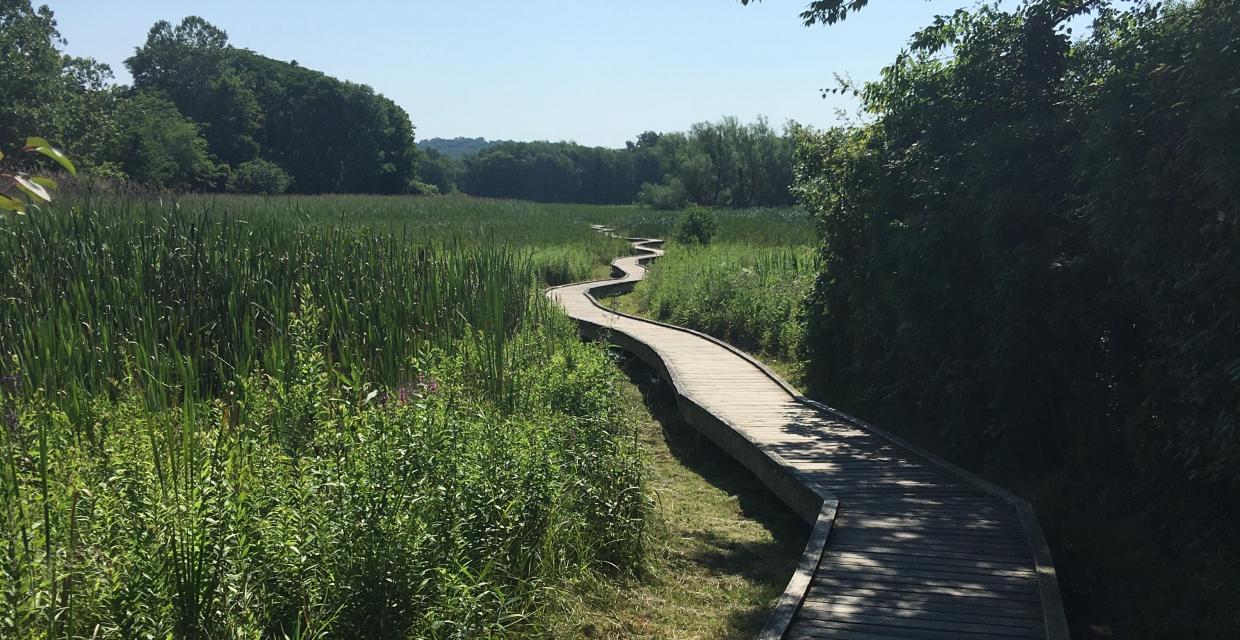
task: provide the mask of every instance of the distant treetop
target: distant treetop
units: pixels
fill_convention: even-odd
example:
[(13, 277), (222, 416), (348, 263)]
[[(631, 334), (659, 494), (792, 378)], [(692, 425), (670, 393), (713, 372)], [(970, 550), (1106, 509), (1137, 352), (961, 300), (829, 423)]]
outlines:
[(500, 143), (500, 141), (489, 141), (482, 137), (475, 138), (457, 137), (449, 139), (436, 137), (419, 141), (418, 146), (424, 149), (434, 149), (454, 160), (460, 160), (466, 157), (477, 153)]

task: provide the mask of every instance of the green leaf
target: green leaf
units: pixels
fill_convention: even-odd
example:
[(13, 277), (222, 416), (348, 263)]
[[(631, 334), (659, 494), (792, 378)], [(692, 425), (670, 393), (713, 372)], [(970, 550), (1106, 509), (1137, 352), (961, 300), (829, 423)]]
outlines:
[(26, 207), (25, 203), (13, 198), (0, 194), (0, 209), (14, 211), (18, 213), (25, 213)]
[(28, 151), (37, 152), (53, 159), (73, 175), (77, 175), (76, 169), (74, 165), (71, 161), (64, 153), (50, 145), (45, 139), (38, 137), (27, 137), (26, 144), (24, 150)]
[(51, 198), (45, 188), (23, 176), (17, 174), (14, 179), (19, 189), (31, 196), (33, 198), (39, 199), (45, 202), (50, 202)]
[(30, 177), (30, 181), (35, 183), (48, 189), (57, 189), (58, 187), (57, 183), (53, 180), (49, 178), (40, 176)]

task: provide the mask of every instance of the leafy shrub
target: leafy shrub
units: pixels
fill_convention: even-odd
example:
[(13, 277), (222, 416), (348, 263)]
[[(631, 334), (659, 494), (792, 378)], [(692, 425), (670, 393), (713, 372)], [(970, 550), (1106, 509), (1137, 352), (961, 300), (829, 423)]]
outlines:
[(442, 195), (443, 192), (434, 184), (415, 179), (410, 182), (407, 190), (409, 194), (413, 195), (434, 196)]
[(273, 195), (284, 193), (292, 183), (292, 177), (277, 164), (260, 158), (244, 162), (234, 168), (228, 179), (228, 191), (240, 193)]
[(120, 131), (118, 147), (124, 172), (133, 180), (152, 187), (185, 190), (200, 190), (212, 188), (218, 183), (221, 171), (212, 158), (199, 126), (181, 114), (170, 100), (158, 94), (141, 92), (120, 103), (116, 116)]
[(708, 209), (694, 205), (686, 209), (678, 221), (674, 234), (675, 240), (682, 244), (695, 244), (706, 245), (710, 243), (718, 227), (718, 221), (714, 213)]
[(641, 187), (637, 196), (637, 202), (645, 206), (658, 210), (683, 210), (689, 203), (689, 195), (679, 177), (669, 177), (666, 183), (659, 184), (653, 183), (644, 183)]

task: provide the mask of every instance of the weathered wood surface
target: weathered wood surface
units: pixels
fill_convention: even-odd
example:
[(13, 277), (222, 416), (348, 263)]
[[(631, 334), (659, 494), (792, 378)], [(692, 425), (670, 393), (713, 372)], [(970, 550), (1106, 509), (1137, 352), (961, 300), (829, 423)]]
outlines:
[(661, 254), (656, 240), (635, 241), (639, 253), (614, 262), (619, 278), (548, 289), (548, 295), (581, 323), (583, 334), (608, 340), (632, 352), (665, 374), (675, 387), (681, 410), (687, 420), (757, 475), (778, 496), (815, 528), (806, 554), (762, 638), (824, 638), (1066, 638), (1068, 634), (1050, 554), (1029, 505), (915, 447), (858, 420), (807, 399), (755, 360), (731, 347), (698, 333), (617, 313), (600, 306), (593, 296), (625, 290), (644, 277), (644, 262)]

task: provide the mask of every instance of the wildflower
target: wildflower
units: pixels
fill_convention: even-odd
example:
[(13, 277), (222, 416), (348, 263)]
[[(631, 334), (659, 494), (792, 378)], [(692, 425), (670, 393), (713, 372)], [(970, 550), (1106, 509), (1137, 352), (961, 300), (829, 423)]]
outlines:
[(0, 376), (0, 390), (10, 395), (15, 395), (20, 392), (22, 385), (21, 376), (14, 374), (10, 375)]

